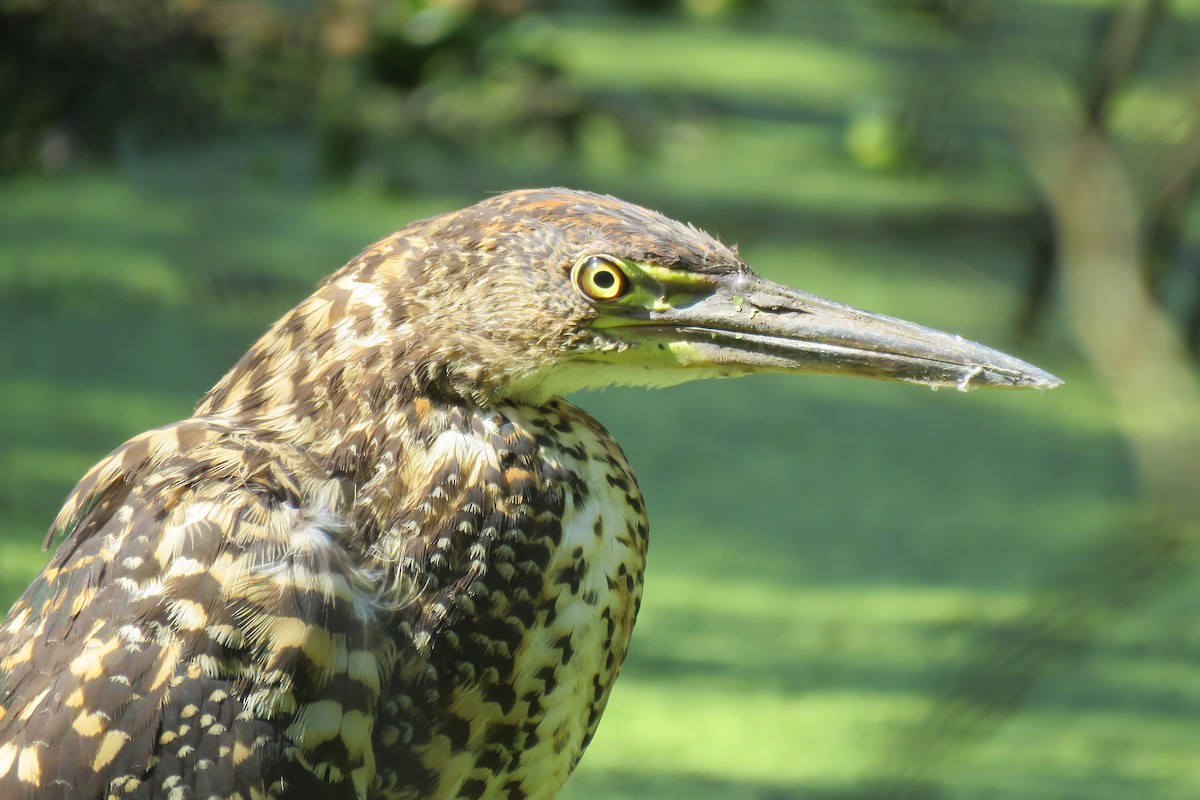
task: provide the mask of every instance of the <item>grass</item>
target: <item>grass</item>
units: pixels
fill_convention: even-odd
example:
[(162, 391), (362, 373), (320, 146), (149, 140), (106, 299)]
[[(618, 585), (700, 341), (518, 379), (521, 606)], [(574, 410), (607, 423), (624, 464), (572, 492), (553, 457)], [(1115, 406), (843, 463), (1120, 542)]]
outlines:
[[(969, 722), (930, 729), (927, 716), (946, 704), (946, 687), (970, 677), (996, 632), (1048, 598), (1137, 510), (1135, 479), (1104, 394), (1057, 329), (1034, 346), (1017, 346), (1008, 335), (1029, 247), (1021, 221), (1031, 198), (1008, 164), (987, 157), (944, 172), (872, 172), (859, 169), (843, 154), (842, 125), (862, 99), (891, 91), (887, 43), (904, 37), (877, 24), (840, 41), (832, 5), (812, 4), (809, 38), (617, 20), (558, 19), (559, 47), (580, 80), (621, 93), (690, 92), (773, 107), (794, 104), (819, 112), (810, 117), (752, 113), (678, 117), (680, 140), (650, 156), (615, 156), (602, 145), (574, 164), (488, 162), (414, 167), (411, 195), (383, 197), (367, 189), (320, 187), (304, 147), (284, 139), (245, 141), (138, 158), (114, 170), (79, 168), (57, 178), (0, 183), (0, 508), (0, 601), (10, 602), (45, 560), (37, 545), (66, 492), (87, 467), (130, 435), (180, 417), (275, 317), (364, 245), (409, 219), (465, 204), (494, 189), (559, 180), (642, 200), (739, 241), (746, 258), (770, 278), (1007, 347), (1067, 378), (1067, 386), (1050, 394), (961, 394), (838, 379), (757, 378), (646, 392), (614, 390), (576, 398), (616, 434), (641, 478), (653, 521), (651, 565), (635, 646), (597, 738), (565, 794), (571, 800), (637, 797), (751, 799), (860, 797), (915, 747), (934, 765), (917, 776), (943, 798), (1191, 798), (1199, 794), (1200, 639), (1193, 628), (1197, 571), (1189, 565), (1051, 652), (1015, 707), (962, 707)], [(630, 45), (642, 58), (615, 63), (607, 56)], [(1056, 21), (1083, 4), (1052, 3)]]

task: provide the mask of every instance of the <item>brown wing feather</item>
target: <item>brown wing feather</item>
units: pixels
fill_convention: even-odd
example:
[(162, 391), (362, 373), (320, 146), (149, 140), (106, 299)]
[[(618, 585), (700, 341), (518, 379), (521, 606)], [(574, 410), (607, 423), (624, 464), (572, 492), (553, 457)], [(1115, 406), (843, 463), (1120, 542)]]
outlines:
[[(167, 797), (174, 786), (193, 787), (197, 796), (293, 797), (304, 791), (328, 798), (363, 796), (374, 774), (371, 737), (386, 651), (364, 584), (341, 542), (337, 507), (306, 508), (300, 501), (305, 462), (287, 449), (249, 443), (213, 422), (195, 419), (139, 437), (117, 451), (86, 476), (63, 510), (67, 539), (0, 626), (0, 796), (50, 798)], [(316, 494), (337, 505), (336, 486)]]

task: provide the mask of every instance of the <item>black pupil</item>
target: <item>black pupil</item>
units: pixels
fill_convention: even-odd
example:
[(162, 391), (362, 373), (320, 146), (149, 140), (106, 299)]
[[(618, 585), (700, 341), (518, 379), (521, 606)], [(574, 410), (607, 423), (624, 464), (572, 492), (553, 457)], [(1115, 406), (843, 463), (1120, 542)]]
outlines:
[(599, 268), (593, 274), (593, 282), (598, 288), (606, 290), (613, 288), (616, 284), (616, 278), (612, 271), (606, 268)]

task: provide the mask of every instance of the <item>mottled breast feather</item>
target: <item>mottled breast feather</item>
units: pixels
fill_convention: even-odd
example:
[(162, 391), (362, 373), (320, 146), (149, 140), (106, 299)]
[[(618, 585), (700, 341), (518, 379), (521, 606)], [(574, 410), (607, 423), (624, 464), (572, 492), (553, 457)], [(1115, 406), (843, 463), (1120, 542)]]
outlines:
[(381, 563), (393, 565), (399, 607), (393, 629), (397, 648), (393, 682), (381, 708), (377, 735), (378, 797), (394, 800), (405, 798), (551, 798), (558, 792), (592, 737), (627, 649), (640, 598), (647, 534), (644, 505), (625, 458), (609, 435), (582, 411), (560, 400), (538, 409), (506, 404), (489, 409), (466, 406), (421, 411), (399, 427), (426, 444), (398, 477), (410, 497), (396, 504), (373, 551)]

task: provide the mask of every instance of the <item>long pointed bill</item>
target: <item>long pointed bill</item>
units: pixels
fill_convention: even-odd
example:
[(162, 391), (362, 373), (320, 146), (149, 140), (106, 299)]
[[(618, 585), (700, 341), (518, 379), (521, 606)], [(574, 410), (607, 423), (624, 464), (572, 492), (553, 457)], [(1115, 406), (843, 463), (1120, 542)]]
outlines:
[(701, 297), (679, 298), (608, 332), (633, 336), (641, 346), (653, 345), (666, 350), (679, 366), (714, 369), (720, 374), (775, 371), (845, 374), (955, 388), (996, 387), (1050, 389), (1063, 382), (1049, 373), (1003, 353), (956, 336), (886, 316), (874, 314), (767, 281), (753, 273), (716, 276), (710, 290)]

